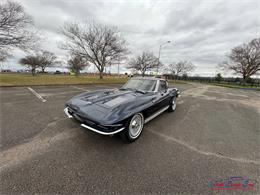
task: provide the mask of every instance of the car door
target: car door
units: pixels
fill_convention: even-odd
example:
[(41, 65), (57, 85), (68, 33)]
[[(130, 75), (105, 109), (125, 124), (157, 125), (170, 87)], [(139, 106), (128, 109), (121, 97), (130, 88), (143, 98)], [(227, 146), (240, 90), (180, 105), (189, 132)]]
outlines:
[(169, 105), (170, 99), (169, 91), (167, 85), (166, 81), (162, 80), (160, 80), (158, 86), (159, 84), (156, 94), (154, 101), (153, 99), (154, 107), (154, 111), (157, 111), (163, 108), (164, 108)]

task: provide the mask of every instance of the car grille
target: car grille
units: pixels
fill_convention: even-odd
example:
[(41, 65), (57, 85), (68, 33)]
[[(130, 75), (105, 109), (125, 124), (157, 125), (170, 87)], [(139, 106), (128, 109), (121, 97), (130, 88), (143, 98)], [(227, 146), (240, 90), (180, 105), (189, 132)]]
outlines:
[(75, 119), (81, 123), (84, 123), (86, 125), (99, 130), (101, 131), (108, 132), (114, 131), (118, 129), (118, 127), (112, 127), (112, 126), (110, 127), (101, 125), (95, 122), (84, 117), (83, 117), (76, 112), (75, 110), (70, 107), (68, 107), (68, 111)]

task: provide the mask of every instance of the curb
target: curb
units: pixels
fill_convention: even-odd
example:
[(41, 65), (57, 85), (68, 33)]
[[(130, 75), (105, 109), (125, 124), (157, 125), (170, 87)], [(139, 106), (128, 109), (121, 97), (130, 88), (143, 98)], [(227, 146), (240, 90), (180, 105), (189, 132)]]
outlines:
[(23, 87), (38, 86), (64, 86), (79, 85), (112, 85), (125, 84), (123, 83), (78, 83), (78, 84), (76, 83), (74, 84), (33, 84), (29, 85), (31, 84), (19, 85), (0, 85), (0, 88), (15, 87)]

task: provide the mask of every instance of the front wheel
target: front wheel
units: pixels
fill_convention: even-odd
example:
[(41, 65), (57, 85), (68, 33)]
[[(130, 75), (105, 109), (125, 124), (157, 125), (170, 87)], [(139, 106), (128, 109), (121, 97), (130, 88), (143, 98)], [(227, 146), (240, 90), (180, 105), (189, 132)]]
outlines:
[(170, 104), (168, 110), (170, 112), (171, 112), (175, 111), (177, 106), (177, 98), (175, 97), (174, 96), (170, 102)]
[(136, 114), (128, 121), (126, 125), (126, 129), (120, 133), (121, 136), (124, 140), (129, 142), (133, 142), (139, 138), (142, 132), (144, 125), (144, 118), (142, 114), (141, 113), (137, 113), (139, 114)]

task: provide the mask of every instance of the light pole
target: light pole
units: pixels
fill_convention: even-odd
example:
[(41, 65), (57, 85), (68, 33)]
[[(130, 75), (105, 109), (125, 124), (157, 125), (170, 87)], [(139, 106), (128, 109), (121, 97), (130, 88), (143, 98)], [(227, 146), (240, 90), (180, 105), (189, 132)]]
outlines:
[(161, 50), (162, 46), (168, 43), (171, 43), (171, 41), (168, 41), (160, 45), (159, 50), (158, 60), (157, 65), (157, 76), (159, 72), (159, 66), (160, 60), (159, 62), (160, 58)]

